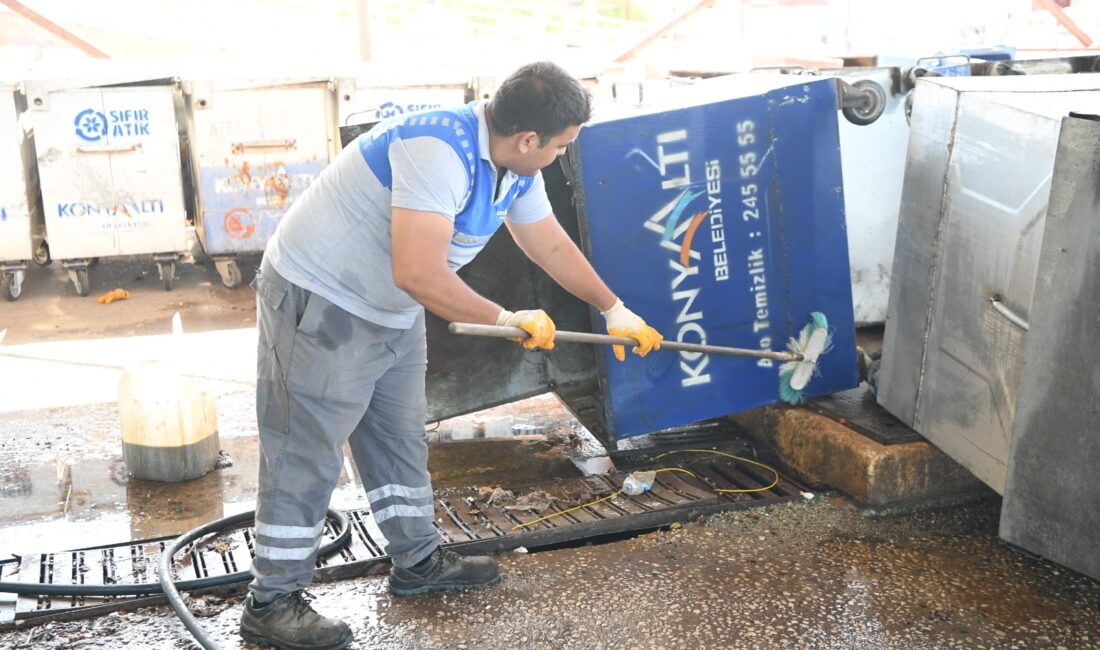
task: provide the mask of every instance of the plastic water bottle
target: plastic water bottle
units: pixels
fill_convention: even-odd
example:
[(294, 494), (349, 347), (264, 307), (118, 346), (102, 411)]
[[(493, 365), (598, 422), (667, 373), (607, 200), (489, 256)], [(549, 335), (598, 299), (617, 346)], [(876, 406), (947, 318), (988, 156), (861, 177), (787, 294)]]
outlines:
[(639, 471), (641, 472), (628, 473), (625, 478), (623, 484), (623, 492), (628, 495), (633, 496), (640, 495), (647, 491), (651, 490), (653, 482), (655, 478), (656, 471)]

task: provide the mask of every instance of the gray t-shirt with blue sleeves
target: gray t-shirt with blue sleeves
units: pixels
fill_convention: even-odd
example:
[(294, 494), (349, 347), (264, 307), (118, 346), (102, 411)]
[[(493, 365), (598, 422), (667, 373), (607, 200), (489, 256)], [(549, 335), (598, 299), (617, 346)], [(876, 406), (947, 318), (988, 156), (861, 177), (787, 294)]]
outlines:
[(473, 259), (505, 219), (513, 223), (533, 223), (551, 214), (541, 173), (523, 178), (507, 170), (497, 192), (495, 167), (490, 160), (483, 102), (458, 108), (430, 111), (386, 120), (347, 146), (289, 209), (267, 246), (265, 255), (279, 273), (294, 284), (318, 294), (356, 316), (384, 326), (403, 329), (412, 326), (423, 306), (394, 284), (391, 261), (391, 207), (440, 213), (456, 224), (446, 262), (455, 271)]

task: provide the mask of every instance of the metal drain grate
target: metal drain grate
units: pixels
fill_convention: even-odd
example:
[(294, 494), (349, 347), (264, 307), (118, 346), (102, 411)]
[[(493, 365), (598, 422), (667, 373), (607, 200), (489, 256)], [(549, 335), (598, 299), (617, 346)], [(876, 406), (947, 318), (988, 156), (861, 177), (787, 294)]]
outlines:
[[(758, 488), (772, 483), (772, 476), (760, 468), (710, 459), (681, 465), (699, 478), (671, 472), (658, 474), (653, 490), (638, 496), (621, 495), (518, 530), (513, 527), (547, 514), (563, 511), (613, 493), (621, 486), (624, 474), (569, 479), (532, 487), (531, 492), (541, 492), (541, 512), (528, 511), (511, 504), (489, 504), (473, 490), (450, 491), (450, 496), (435, 499), (436, 526), (446, 546), (468, 555), (512, 550), (520, 546), (534, 548), (619, 533), (641, 532), (719, 512), (777, 503), (799, 497), (802, 488), (783, 476), (775, 487), (764, 492), (718, 495), (712, 490)], [(0, 562), (0, 581), (72, 585), (137, 584), (157, 581), (157, 561), (169, 537), (61, 552), (18, 556)], [(73, 619), (164, 602), (161, 595), (101, 597), (85, 596), (20, 596), (0, 592), (0, 630), (22, 622)], [(225, 575), (248, 569), (253, 556), (253, 529), (241, 528), (200, 540), (177, 559), (177, 577), (182, 580)], [(317, 580), (331, 580), (366, 574), (386, 561), (384, 539), (368, 509), (348, 510), (351, 529), (350, 541), (342, 550), (318, 562)], [(328, 522), (323, 533), (327, 543), (336, 537)], [(204, 590), (225, 593), (233, 586)]]

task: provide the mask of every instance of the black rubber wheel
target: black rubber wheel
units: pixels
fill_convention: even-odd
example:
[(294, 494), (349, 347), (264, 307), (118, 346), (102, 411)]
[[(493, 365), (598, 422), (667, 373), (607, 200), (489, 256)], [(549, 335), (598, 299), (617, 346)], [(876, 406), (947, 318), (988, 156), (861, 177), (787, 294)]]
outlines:
[(176, 266), (175, 262), (160, 263), (160, 270), (165, 291), (172, 291), (175, 274)]
[(16, 273), (5, 273), (3, 277), (4, 290), (5, 300), (12, 301), (18, 300), (21, 295), (21, 283)]
[(913, 91), (910, 91), (907, 95), (904, 104), (904, 112), (907, 124), (911, 125), (913, 106)]
[(922, 77), (926, 76), (930, 73), (926, 68), (917, 66), (910, 69), (908, 71), (905, 75), (906, 87), (910, 89), (914, 88), (918, 79)]
[(50, 255), (49, 246), (45, 240), (42, 240), (34, 250), (32, 254), (32, 259), (34, 263), (40, 266), (47, 266), (52, 263), (52, 259)]
[(240, 287), (242, 280), (242, 275), (239, 267), (236, 261), (231, 261), (226, 266), (226, 270), (224, 274), (219, 274), (222, 282), (226, 288), (233, 289)]
[(87, 268), (79, 268), (70, 270), (72, 280), (73, 280), (74, 287), (79, 295), (86, 298), (90, 293), (89, 273)]
[(855, 89), (865, 100), (862, 106), (845, 107), (841, 110), (848, 121), (854, 124), (862, 126), (868, 125), (876, 121), (884, 112), (887, 100), (885, 91), (878, 83), (869, 79), (863, 79), (852, 84)]

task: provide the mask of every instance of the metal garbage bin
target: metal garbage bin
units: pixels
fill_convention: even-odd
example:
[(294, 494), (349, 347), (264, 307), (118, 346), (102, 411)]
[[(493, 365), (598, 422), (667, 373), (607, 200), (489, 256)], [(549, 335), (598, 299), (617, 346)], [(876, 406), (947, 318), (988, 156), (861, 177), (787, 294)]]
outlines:
[[(853, 299), (854, 319), (858, 326), (880, 324), (885, 320), (902, 182), (909, 129), (905, 113), (907, 69), (893, 66), (808, 69), (796, 66), (768, 69), (764, 71), (792, 75), (791, 84), (798, 78), (834, 78), (844, 82), (842, 89), (850, 102), (842, 111), (846, 119), (839, 120), (839, 135), (844, 186), (845, 213)], [(722, 83), (737, 77), (731, 76), (711, 79), (707, 83)]]
[(184, 82), (191, 123), (189, 131), (197, 200), (196, 229), (203, 248), (213, 260), (224, 286), (237, 288), (243, 280), (237, 262), (238, 254), (261, 253), (287, 210), (326, 167), (337, 151), (333, 82), (330, 78), (215, 80), (193, 78)]
[(854, 310), (858, 325), (882, 324), (886, 319), (909, 134), (913, 84), (921, 77), (958, 77), (976, 75), (1001, 75), (1050, 74), (1094, 71), (1100, 58), (1096, 55), (1034, 60), (1005, 60), (1012, 50), (992, 48), (988, 55), (999, 57), (991, 60), (977, 59), (979, 52), (900, 61), (888, 66), (809, 69), (787, 68), (779, 70), (786, 73), (819, 77), (837, 77), (856, 87), (868, 88), (873, 83), (876, 92), (881, 91), (885, 104), (880, 117), (872, 120), (847, 119), (840, 122), (841, 153), (845, 183), (845, 207), (851, 264)]
[(426, 80), (420, 81), (391, 79), (370, 75), (342, 76), (336, 79), (336, 92), (338, 99), (338, 123), (341, 127), (356, 124), (372, 124), (389, 117), (425, 110), (462, 105), (469, 100), (471, 91), (469, 80), (447, 79)]
[(0, 242), (0, 270), (5, 298), (11, 302), (22, 296), (22, 285), (28, 263), (32, 259), (40, 264), (48, 264), (49, 254), (40, 204), (38, 199), (33, 137), (25, 128), (21, 115), (26, 108), (25, 98), (17, 85), (0, 83), (0, 179)]
[(1003, 495), (1024, 356), (1038, 273), (1058, 272), (1057, 268), (1040, 268), (1039, 251), (1042, 243), (1061, 120), (1072, 111), (1100, 113), (1100, 80), (1091, 74), (922, 79), (918, 82), (903, 190), (882, 361), (876, 385), (880, 404)]
[(52, 257), (61, 260), (78, 294), (86, 297), (90, 291), (88, 268), (96, 258), (153, 254), (165, 290), (171, 290), (179, 254), (187, 249), (187, 213), (184, 199), (180, 137), (183, 103), (177, 79), (137, 80), (98, 86), (94, 80), (26, 82), (29, 110), (33, 122), (45, 220)]
[[(737, 347), (783, 349), (814, 310), (827, 314), (833, 335), (833, 349), (823, 357), (808, 397), (848, 389), (858, 384), (837, 124), (841, 104), (836, 80), (745, 75), (721, 84), (700, 83), (675, 94), (671, 106), (599, 110), (566, 155), (563, 170), (557, 164), (543, 171), (555, 213), (614, 291), (668, 339)], [(549, 353), (530, 353), (508, 342), (462, 338), (447, 333), (446, 324), (429, 316), (428, 417), (439, 419), (553, 390), (587, 428), (615, 449), (622, 440), (779, 401), (777, 364), (761, 360), (663, 351), (617, 363), (608, 349), (562, 344)], [(471, 286), (509, 308), (544, 307), (560, 328), (603, 332), (603, 320), (526, 261), (506, 233), (498, 232), (479, 256), (459, 273)]]
[(1096, 435), (1096, 414), (1100, 409), (1100, 393), (1095, 382), (1100, 375), (1100, 356), (1091, 351), (1096, 332), (1100, 330), (1100, 225), (1097, 213), (1100, 197), (1100, 114), (1072, 114), (1062, 120), (1052, 180), (1049, 207), (1038, 257), (1039, 267), (1025, 348), (999, 532), (1006, 541), (1100, 580), (1100, 555), (1097, 551), (1097, 536), (1100, 531), (1100, 484), (1095, 479), (1097, 462), (1100, 458), (1100, 436)]

